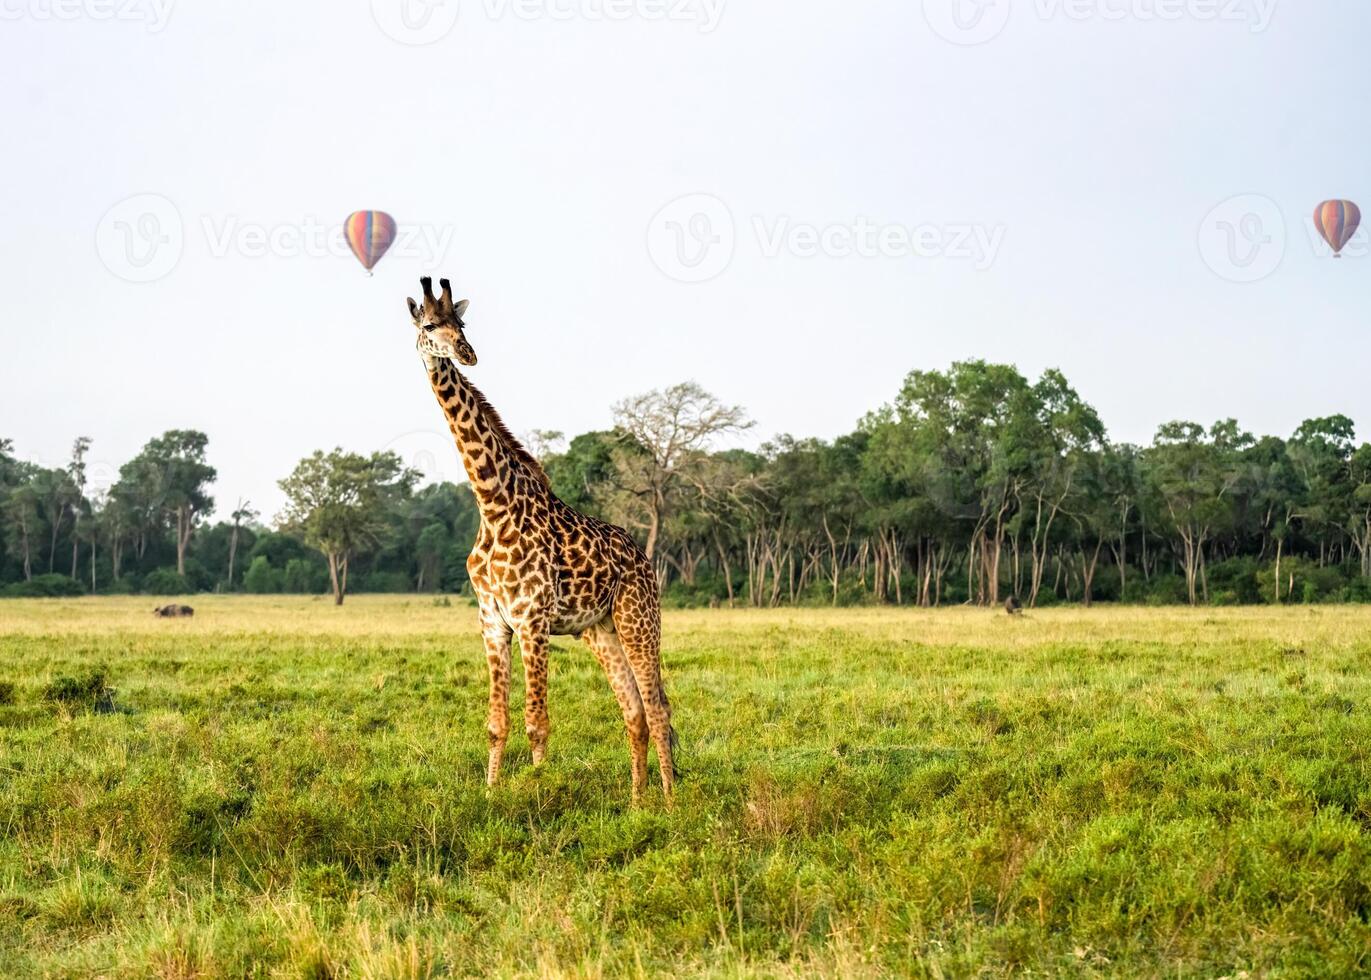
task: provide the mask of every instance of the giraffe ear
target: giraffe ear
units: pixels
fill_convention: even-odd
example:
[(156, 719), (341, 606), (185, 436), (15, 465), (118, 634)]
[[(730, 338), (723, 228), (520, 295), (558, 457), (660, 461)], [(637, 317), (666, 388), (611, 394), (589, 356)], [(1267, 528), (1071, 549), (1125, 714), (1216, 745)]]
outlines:
[(421, 317), (421, 312), (420, 308), (414, 299), (407, 297), (407, 305), (413, 319), (417, 324)]
[(455, 308), (455, 313), (458, 318), (462, 317), (469, 305), (469, 300), (463, 299), (456, 304)]

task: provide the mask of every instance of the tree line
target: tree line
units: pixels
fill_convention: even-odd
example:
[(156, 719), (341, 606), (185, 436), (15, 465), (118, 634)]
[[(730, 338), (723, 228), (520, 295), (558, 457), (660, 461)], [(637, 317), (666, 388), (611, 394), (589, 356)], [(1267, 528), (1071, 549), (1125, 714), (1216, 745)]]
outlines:
[[(1147, 447), (1112, 441), (1097, 413), (1055, 369), (1032, 381), (1012, 366), (967, 360), (942, 371), (913, 371), (893, 400), (832, 441), (779, 436), (754, 451), (720, 447), (752, 425), (744, 412), (688, 382), (614, 405), (614, 428), (575, 436), (539, 430), (528, 439), (558, 495), (578, 509), (629, 528), (653, 559), (668, 603), (766, 606), (805, 604), (996, 605), (1013, 595), (1027, 605), (1103, 601), (1214, 604), (1371, 600), (1371, 445), (1357, 442), (1352, 420), (1342, 415), (1306, 420), (1287, 438), (1251, 435), (1232, 420), (1163, 423)], [(84, 475), (89, 439), (76, 439), (69, 464), (52, 470), (18, 460), (8, 440), (0, 440), (0, 594), (32, 595), (138, 591), (161, 594), (215, 591), (328, 593), (340, 602), (348, 591), (460, 592), (467, 587), (465, 561), (480, 518), (468, 486), (426, 484), (393, 453), (316, 452), (280, 482), (288, 504), (269, 524), (244, 500), (215, 522), (208, 489), (216, 479), (204, 433), (174, 430), (149, 441), (108, 490), (89, 493)]]

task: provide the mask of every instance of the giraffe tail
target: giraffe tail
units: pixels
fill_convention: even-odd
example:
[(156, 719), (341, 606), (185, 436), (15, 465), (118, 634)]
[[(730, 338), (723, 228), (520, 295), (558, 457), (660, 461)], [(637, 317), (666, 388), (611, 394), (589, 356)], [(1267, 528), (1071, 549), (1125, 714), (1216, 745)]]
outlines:
[[(669, 744), (671, 752), (672, 772), (673, 777), (677, 779), (682, 778), (682, 771), (677, 761), (679, 745), (679, 739), (673, 723), (669, 723)], [(669, 719), (671, 715), (671, 706), (659, 676), (658, 682), (661, 699), (667, 710)]]

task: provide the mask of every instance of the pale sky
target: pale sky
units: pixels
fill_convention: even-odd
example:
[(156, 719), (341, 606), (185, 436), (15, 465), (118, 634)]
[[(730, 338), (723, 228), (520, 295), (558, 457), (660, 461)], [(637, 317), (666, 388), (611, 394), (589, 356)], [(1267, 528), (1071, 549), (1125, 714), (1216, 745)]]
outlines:
[[(1056, 365), (1100, 411), (1114, 438), (1146, 442), (1161, 421), (1235, 416), (1250, 430), (1286, 435), (1305, 417), (1346, 412), (1371, 436), (1370, 250), (1362, 231), (1338, 262), (1313, 238), (1311, 212), (1326, 197), (1371, 201), (1371, 136), (1365, 123), (1371, 5), (1350, 0), (472, 0), (228, 0), (0, 0), (0, 63), (5, 64), (0, 389), (0, 430), (23, 456), (58, 465), (78, 434), (92, 437), (95, 468), (117, 466), (163, 429), (207, 431), (222, 513), (241, 495), (272, 517), (282, 501), (275, 482), (314, 448), (397, 449), (411, 461), (456, 476), (441, 418), (420, 366), (404, 302), (424, 273), (450, 277), (470, 303), (469, 335), (481, 361), (470, 373), (516, 430), (607, 428), (615, 400), (691, 378), (758, 420), (746, 446), (780, 432), (832, 438), (895, 394), (905, 373), (973, 357), (1016, 363), (1029, 376)], [(371, 278), (327, 241), (351, 210), (390, 211), (404, 235)]]

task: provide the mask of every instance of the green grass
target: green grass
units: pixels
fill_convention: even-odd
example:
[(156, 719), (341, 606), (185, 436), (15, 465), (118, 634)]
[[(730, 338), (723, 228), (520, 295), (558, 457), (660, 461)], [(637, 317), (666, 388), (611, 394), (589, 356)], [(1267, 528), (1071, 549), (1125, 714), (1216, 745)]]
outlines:
[(642, 808), (629, 807), (627, 751), (615, 702), (584, 646), (561, 638), (553, 658), (550, 763), (531, 770), (517, 691), (504, 785), (484, 788), (486, 680), (473, 609), (418, 599), (356, 597), (340, 610), (322, 601), (198, 597), (193, 621), (155, 620), (145, 599), (20, 600), (0, 604), (0, 847), (0, 975), (146, 976), (771, 975), (1349, 975), (1371, 973), (1371, 611), (1354, 607), (1245, 610), (1052, 610), (1015, 619), (980, 610), (668, 613), (664, 654), (685, 772), (672, 810), (654, 789)]

